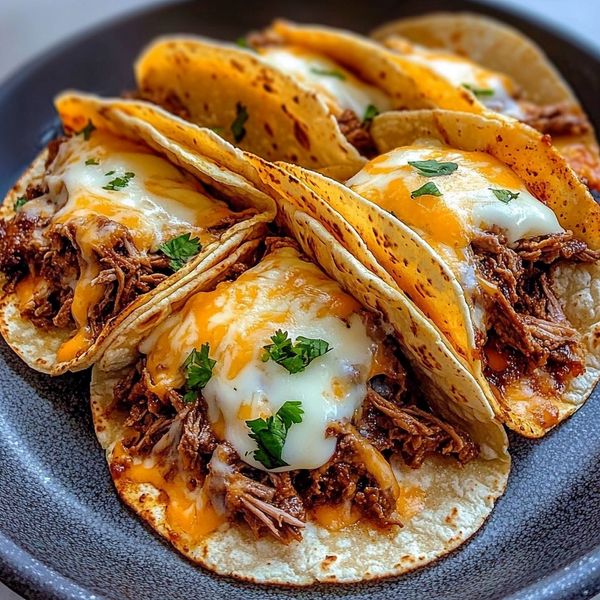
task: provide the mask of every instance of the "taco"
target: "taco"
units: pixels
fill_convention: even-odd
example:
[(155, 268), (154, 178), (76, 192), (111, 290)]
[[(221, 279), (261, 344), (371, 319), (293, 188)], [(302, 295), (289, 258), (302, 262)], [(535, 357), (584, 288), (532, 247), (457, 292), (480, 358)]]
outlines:
[(574, 169), (592, 189), (600, 190), (600, 156), (593, 128), (573, 92), (541, 49), (521, 32), (505, 24), (484, 16), (466, 13), (432, 13), (426, 15), (397, 20), (382, 26), (373, 33), (374, 37), (396, 52), (399, 65), (430, 90), (431, 97), (439, 108), (480, 113), (486, 109), (513, 117), (552, 137), (553, 142)]
[(229, 141), (268, 160), (283, 160), (320, 170), (327, 169), (338, 177), (347, 177), (357, 171), (374, 149), (369, 133), (369, 125), (374, 115), (395, 108), (424, 108), (433, 106), (411, 78), (396, 65), (390, 52), (375, 42), (348, 32), (317, 26), (301, 26), (278, 20), (271, 28), (242, 40), (243, 47), (195, 37), (177, 36), (158, 38), (139, 56), (135, 69), (138, 91), (141, 97), (156, 103), (200, 125), (213, 128)]
[(234, 253), (249, 254), (275, 212), (273, 201), (243, 176), (252, 168), (245, 158), (216, 135), (182, 121), (156, 107), (133, 101), (109, 100), (68, 93), (55, 100), (66, 135), (52, 141), (9, 192), (1, 209), (0, 232), (0, 330), (9, 345), (34, 369), (53, 374), (85, 368), (107, 349), (114, 355), (121, 354), (121, 330), (142, 317), (148, 321), (174, 290), (186, 294), (211, 283), (228, 267)]
[[(115, 486), (121, 498), (186, 557), (218, 573), (257, 582), (305, 585), (318, 581), (351, 582), (399, 574), (426, 564), (461, 544), (481, 526), (504, 488), (510, 466), (503, 429), (487, 415), (486, 402), (477, 386), (465, 381), (461, 403), (449, 402), (442, 388), (457, 376), (456, 360), (436, 339), (435, 331), (399, 293), (368, 272), (318, 222), (302, 213), (283, 208), (287, 227), (301, 243), (302, 251), (288, 238), (270, 238), (259, 262), (208, 291), (198, 292), (182, 303), (174, 296), (172, 314), (138, 344), (139, 358), (131, 367), (116, 371), (93, 369), (91, 397), (96, 433), (106, 452)], [(427, 343), (430, 364), (415, 359)], [(327, 274), (308, 258), (308, 253), (318, 259)]]
[(347, 182), (348, 188), (330, 179), (292, 165), (281, 165), (324, 199), (361, 236), (369, 250), (400, 288), (444, 336), (445, 342), (479, 382), (497, 416), (511, 428), (529, 437), (539, 437), (575, 411), (592, 391), (600, 373), (600, 307), (596, 297), (600, 281), (600, 208), (557, 151), (537, 132), (512, 120), (441, 110), (389, 113), (376, 118), (371, 129), (381, 154)]

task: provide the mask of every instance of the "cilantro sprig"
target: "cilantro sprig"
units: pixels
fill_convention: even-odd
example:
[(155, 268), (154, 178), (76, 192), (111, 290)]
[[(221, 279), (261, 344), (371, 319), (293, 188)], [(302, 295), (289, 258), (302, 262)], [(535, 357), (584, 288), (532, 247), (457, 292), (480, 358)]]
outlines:
[(364, 123), (368, 123), (372, 121), (376, 116), (380, 114), (380, 112), (378, 108), (374, 105), (373, 104), (369, 104), (366, 109), (363, 117), (363, 121)]
[(211, 378), (213, 369), (216, 364), (216, 360), (209, 358), (210, 347), (209, 342), (201, 345), (200, 352), (194, 348), (183, 363), (183, 367), (186, 381), (185, 386), (186, 392), (183, 398), (184, 402), (189, 404), (195, 402), (199, 391), (204, 388)]
[(426, 177), (434, 177), (450, 175), (458, 169), (458, 164), (453, 162), (442, 162), (435, 160), (426, 160), (424, 161), (408, 161), (409, 165), (416, 169), (419, 174)]
[(310, 70), (313, 74), (324, 76), (332, 77), (336, 78), (340, 80), (345, 80), (346, 78), (344, 73), (337, 69), (326, 69), (315, 67), (311, 67)]
[(438, 197), (442, 195), (442, 193), (434, 182), (427, 182), (422, 186), (411, 193), (411, 198), (413, 199), (418, 197), (423, 196), (429, 195)]
[(472, 93), (478, 98), (485, 97), (490, 97), (494, 95), (495, 91), (491, 88), (484, 88), (478, 87), (468, 83), (464, 83), (461, 85)]
[(88, 122), (80, 131), (76, 132), (76, 135), (82, 135), (84, 140), (87, 141), (90, 139), (92, 132), (96, 130), (96, 128), (93, 123), (89, 118)]
[(95, 165), (99, 165), (99, 161), (95, 158), (89, 158), (85, 161), (85, 165), (88, 166)]
[(172, 239), (160, 245), (159, 250), (170, 259), (169, 265), (174, 272), (182, 268), (188, 261), (199, 253), (202, 247), (198, 238), (192, 238), (189, 232)]
[(245, 106), (239, 102), (236, 105), (236, 116), (234, 120), (231, 125), (231, 131), (233, 135), (235, 142), (238, 143), (242, 141), (246, 134), (246, 130), (244, 126), (249, 117), (249, 115)]
[(13, 208), (15, 212), (17, 212), (26, 204), (28, 200), (26, 196), (22, 195), (22, 196), (18, 197), (15, 202)]
[(293, 344), (286, 331), (279, 330), (270, 338), (273, 343), (264, 346), (264, 352), (262, 356), (263, 363), (270, 359), (282, 366), (290, 373), (293, 374), (304, 371), (307, 366), (315, 359), (325, 354), (331, 350), (329, 343), (321, 339), (315, 339), (298, 336)]
[[(128, 185), (130, 180), (134, 178), (135, 174), (129, 171), (124, 173), (122, 177), (120, 176), (117, 177), (108, 182), (102, 189), (113, 191), (118, 191), (122, 189)], [(108, 176), (112, 175), (116, 172), (114, 170), (106, 173), (105, 175)]]
[(492, 191), (498, 200), (506, 204), (507, 204), (512, 200), (516, 199), (520, 194), (519, 192), (513, 192), (507, 189), (503, 189), (487, 188)]
[(291, 425), (301, 423), (304, 412), (299, 401), (286, 401), (279, 409), (276, 414), (265, 419), (259, 418), (247, 421), (246, 424), (251, 431), (249, 437), (257, 442), (258, 447), (253, 453), (254, 459), (261, 463), (268, 469), (273, 469), (278, 467), (289, 466), (282, 458), (282, 451)]

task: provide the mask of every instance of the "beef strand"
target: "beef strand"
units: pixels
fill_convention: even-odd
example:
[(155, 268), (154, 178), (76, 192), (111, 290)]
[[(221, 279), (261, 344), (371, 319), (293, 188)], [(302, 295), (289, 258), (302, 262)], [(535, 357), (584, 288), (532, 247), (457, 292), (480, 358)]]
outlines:
[[(569, 323), (551, 287), (553, 266), (560, 261), (581, 262), (592, 262), (598, 260), (600, 253), (590, 250), (585, 243), (575, 239), (571, 232), (543, 236), (519, 241), (510, 249), (503, 234), (494, 231), (480, 233), (472, 242), (479, 276), (490, 285), (483, 287), (488, 319), (488, 337), (496, 349), (503, 349), (502, 354), (511, 357), (517, 352), (517, 361), (527, 373), (546, 365), (560, 378), (580, 375), (584, 369), (584, 357), (579, 334)], [(495, 382), (503, 383), (497, 375), (488, 370)]]
[(337, 118), (338, 124), (342, 133), (346, 138), (358, 151), (362, 155), (371, 158), (377, 154), (377, 150), (369, 129), (368, 124), (360, 120), (358, 116), (351, 109), (345, 109)]
[(542, 106), (527, 102), (521, 102), (520, 105), (523, 110), (525, 115), (522, 121), (544, 134), (557, 135), (580, 135), (591, 130), (591, 126), (587, 118), (578, 107), (569, 102), (565, 102), (549, 105)]

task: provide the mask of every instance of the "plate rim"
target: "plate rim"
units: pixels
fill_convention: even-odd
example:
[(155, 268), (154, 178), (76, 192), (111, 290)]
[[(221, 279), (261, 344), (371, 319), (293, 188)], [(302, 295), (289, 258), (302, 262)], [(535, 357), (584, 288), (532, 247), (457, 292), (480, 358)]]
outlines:
[[(6, 587), (25, 598), (92, 598), (102, 599), (110, 596), (90, 591), (72, 579), (61, 574), (41, 561), (0, 530), (0, 580)], [(591, 597), (600, 591), (600, 541), (593, 549), (559, 569), (535, 581), (505, 598), (511, 600), (547, 597), (539, 594), (546, 594), (557, 600), (567, 600), (576, 597)], [(193, 0), (163, 1), (148, 6), (138, 7), (100, 21), (66, 37), (11, 70), (0, 84), (0, 97), (10, 96), (16, 87), (29, 78), (46, 63), (90, 37), (150, 14), (169, 8), (175, 10), (182, 6), (193, 4)], [(534, 27), (595, 60), (600, 62), (600, 50), (595, 48), (589, 41), (578, 38), (574, 34), (519, 7), (506, 7), (489, 4), (484, 0), (461, 0), (472, 7), (455, 11), (448, 7), (447, 12), (461, 12), (470, 11), (502, 20), (512, 27), (518, 27), (510, 21), (519, 21), (522, 25)], [(390, 583), (402, 581), (402, 577), (389, 579)], [(287, 588), (280, 586), (267, 586), (273, 590)], [(353, 586), (341, 585), (333, 587), (340, 589)], [(600, 123), (595, 123), (596, 129), (600, 130)]]

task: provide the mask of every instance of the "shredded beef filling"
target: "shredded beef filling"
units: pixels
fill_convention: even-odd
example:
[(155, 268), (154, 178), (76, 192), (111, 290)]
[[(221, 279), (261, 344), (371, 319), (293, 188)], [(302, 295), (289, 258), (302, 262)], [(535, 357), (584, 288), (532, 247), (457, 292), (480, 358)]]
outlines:
[[(20, 306), (22, 316), (42, 329), (59, 328), (73, 328), (75, 324), (71, 311), (75, 284), (86, 267), (86, 257), (82, 256), (77, 240), (78, 232), (91, 231), (95, 234), (93, 257), (100, 270), (91, 285), (103, 287), (103, 296), (90, 310), (87, 316), (90, 332), (95, 338), (109, 320), (120, 313), (139, 296), (151, 291), (172, 273), (167, 257), (157, 252), (145, 253), (138, 250), (128, 229), (115, 221), (102, 216), (92, 214), (74, 219), (62, 224), (52, 223), (52, 217), (61, 207), (56, 205), (43, 184), (28, 186), (25, 195), (27, 202), (10, 220), (0, 220), (0, 272), (5, 275), (3, 291), (14, 292), (19, 282), (29, 275), (33, 275), (36, 283), (32, 297)], [(247, 209), (224, 219), (210, 230), (215, 236), (256, 211)], [(55, 159), (61, 143), (67, 138), (59, 138), (49, 143), (46, 167)]]
[(391, 358), (387, 375), (374, 376), (369, 383), (367, 397), (353, 424), (332, 423), (326, 434), (338, 439), (335, 452), (331, 459), (319, 469), (273, 473), (254, 468), (242, 461), (230, 444), (218, 440), (208, 419), (206, 404), (200, 393), (195, 403), (187, 405), (179, 392), (172, 390), (163, 400), (152, 392), (143, 359), (115, 388), (113, 410), (125, 411), (128, 415), (125, 424), (130, 430), (122, 443), (132, 456), (155, 455), (169, 474), (178, 470), (188, 473), (191, 487), (204, 482), (215, 509), (232, 521), (246, 523), (257, 537), (270, 535), (285, 543), (301, 538), (308, 512), (323, 505), (335, 506), (342, 510), (352, 509), (378, 527), (386, 528), (401, 524), (396, 508), (398, 486), (390, 464), (391, 456), (397, 455), (413, 468), (419, 468), (427, 457), (435, 454), (452, 457), (462, 465), (478, 456), (478, 449), (468, 435), (433, 415), (419, 396), (405, 368), (394, 356), (397, 346), (388, 337)]
[(281, 541), (287, 543), (294, 539), (301, 540), (301, 530), (305, 525), (306, 515), (304, 505), (293, 484), (291, 473), (268, 473), (254, 469), (243, 463), (233, 448), (227, 443), (222, 443), (217, 446), (209, 466), (208, 490), (214, 506), (225, 513), (231, 519), (245, 522), (257, 537), (269, 533)]
[(113, 410), (125, 410), (128, 414), (125, 425), (131, 431), (122, 441), (123, 445), (132, 456), (145, 456), (152, 452), (159, 455), (176, 448), (177, 458), (182, 468), (190, 472), (195, 481), (203, 481), (207, 472), (207, 465), (217, 445), (217, 441), (207, 417), (205, 402), (200, 396), (194, 404), (186, 404), (178, 392), (171, 390), (165, 400), (153, 393), (149, 386), (148, 374), (143, 360), (115, 386)]
[(33, 274), (44, 283), (36, 286), (33, 296), (21, 309), (23, 317), (30, 320), (37, 326), (44, 329), (55, 327), (66, 328), (75, 326), (70, 310), (73, 296), (73, 287), (86, 263), (76, 242), (77, 227), (94, 228), (103, 232), (102, 242), (94, 248), (95, 259), (102, 269), (92, 284), (105, 287), (102, 299), (92, 308), (88, 317), (90, 330), (95, 337), (108, 320), (119, 313), (140, 295), (149, 292), (169, 275), (168, 260), (161, 254), (142, 254), (136, 249), (129, 231), (121, 225), (102, 216), (88, 217), (85, 222), (73, 221), (66, 224), (49, 224), (49, 219), (31, 215), (23, 209), (8, 221), (0, 221), (0, 271), (6, 275), (4, 290), (12, 293), (20, 280), (29, 274)]
[(368, 124), (360, 120), (358, 116), (351, 109), (345, 109), (337, 119), (341, 131), (348, 141), (351, 144), (357, 149), (360, 154), (368, 158), (376, 156), (377, 152)]
[(496, 367), (491, 360), (486, 368), (486, 376), (496, 385), (502, 387), (524, 373), (530, 373), (542, 367), (549, 371), (559, 384), (584, 372), (584, 355), (578, 332), (570, 325), (552, 289), (553, 268), (561, 262), (593, 262), (600, 258), (600, 253), (590, 250), (585, 243), (575, 239), (571, 232), (544, 236), (518, 241), (512, 248), (508, 248), (505, 236), (496, 232), (482, 232), (472, 243), (479, 277), (493, 285), (483, 293), (488, 317), (488, 336), (486, 348), (502, 355), (504, 360)]
[(525, 116), (522, 121), (544, 134), (557, 135), (579, 135), (588, 132), (591, 126), (587, 118), (579, 108), (570, 103), (566, 102), (542, 106), (527, 102), (520, 102), (520, 105), (524, 112)]

